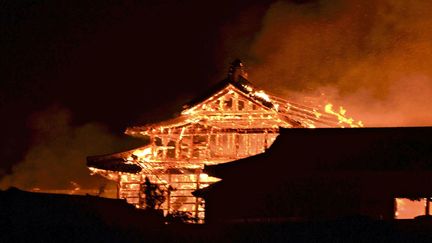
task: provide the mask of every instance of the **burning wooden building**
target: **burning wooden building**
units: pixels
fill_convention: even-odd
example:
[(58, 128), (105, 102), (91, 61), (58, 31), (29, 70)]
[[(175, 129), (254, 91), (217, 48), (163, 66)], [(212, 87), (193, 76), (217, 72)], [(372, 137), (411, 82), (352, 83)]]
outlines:
[(207, 94), (186, 105), (178, 117), (158, 123), (132, 127), (127, 128), (125, 134), (132, 136), (149, 139), (150, 143), (145, 146), (115, 154), (88, 157), (87, 164), (92, 173), (101, 175), (118, 183), (118, 197), (126, 199), (130, 203), (139, 208), (145, 207), (145, 202), (142, 187), (144, 181), (147, 176), (152, 182), (167, 188), (168, 194), (166, 199), (161, 206), (165, 213), (180, 211), (190, 212), (195, 217), (202, 221), (204, 217), (204, 200), (193, 196), (191, 192), (206, 187), (220, 179), (209, 176), (203, 172), (204, 165), (213, 165), (228, 162), (262, 153), (274, 142), (279, 132), (279, 127), (288, 128), (304, 128), (346, 126), (358, 126), (350, 121), (344, 120), (339, 117), (304, 106), (270, 95), (261, 90), (256, 89), (247, 79), (247, 75), (241, 62), (237, 60), (232, 64), (227, 78), (218, 84)]

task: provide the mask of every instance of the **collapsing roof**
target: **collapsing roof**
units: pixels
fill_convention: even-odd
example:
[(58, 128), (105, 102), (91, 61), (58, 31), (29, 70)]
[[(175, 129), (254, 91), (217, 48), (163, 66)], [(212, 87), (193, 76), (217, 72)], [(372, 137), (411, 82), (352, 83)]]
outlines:
[[(218, 110), (209, 110), (210, 103), (216, 101), (227, 93), (234, 92), (255, 105), (267, 110), (268, 111), (276, 114), (278, 119), (280, 119), (279, 126), (296, 128), (307, 127), (311, 128), (320, 127), (336, 127), (344, 124), (337, 117), (321, 112), (314, 108), (305, 106), (294, 102), (288, 101), (270, 94), (258, 89), (242, 75), (235, 78), (229, 77), (217, 84), (206, 93), (196, 98), (187, 104), (183, 106), (184, 109), (178, 117), (153, 124), (147, 124), (143, 126), (135, 126), (127, 128), (126, 134), (134, 136), (140, 136), (140, 132), (161, 127), (180, 127), (190, 123), (195, 123), (199, 122), (194, 113), (198, 111), (203, 110), (218, 112)], [(350, 124), (346, 123), (345, 126), (357, 127), (359, 125), (355, 123)], [(222, 111), (225, 113), (231, 113), (228, 111)]]

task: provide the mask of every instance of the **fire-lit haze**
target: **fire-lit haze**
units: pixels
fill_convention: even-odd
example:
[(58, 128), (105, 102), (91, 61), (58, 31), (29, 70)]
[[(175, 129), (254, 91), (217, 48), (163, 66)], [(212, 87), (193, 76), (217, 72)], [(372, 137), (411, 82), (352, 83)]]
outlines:
[[(397, 0), (364, 1), (360, 0), (338, 1), (311, 1), (301, 5), (285, 1), (278, 1), (270, 6), (262, 22), (262, 27), (250, 45), (249, 54), (251, 65), (250, 74), (262, 86), (271, 91), (314, 105), (321, 105), (330, 102), (345, 106), (349, 115), (361, 120), (367, 126), (427, 126), (432, 124), (432, 115), (430, 111), (432, 106), (432, 21), (429, 11), (432, 7), (432, 1), (420, 1), (416, 2)], [(415, 202), (405, 199), (397, 200), (398, 218), (410, 218), (424, 213), (424, 202)]]
[(115, 184), (109, 182), (101, 177), (95, 176), (91, 176), (85, 162), (85, 157), (91, 154), (98, 154), (110, 153), (133, 146), (137, 146), (137, 141), (131, 139), (121, 138), (111, 135), (103, 125), (95, 123), (91, 123), (80, 126), (75, 126), (71, 125), (71, 112), (62, 107), (54, 106), (43, 111), (35, 113), (30, 120), (30, 125), (33, 130), (32, 146), (25, 156), (25, 159), (13, 167), (12, 174), (5, 176), (0, 181), (0, 189), (6, 189), (11, 186), (26, 190), (58, 193), (81, 194), (85, 193), (98, 194), (105, 196), (111, 197), (115, 196)]
[(397, 200), (396, 198), (396, 204), (397, 210), (394, 216), (398, 219), (408, 219), (413, 218), (420, 215), (425, 215), (426, 199), (410, 200), (402, 198), (398, 198)]
[[(432, 7), (432, 1), (420, 1), (416, 2), (399, 0), (362, 1), (364, 0), (332, 1), (297, 1), (305, 3), (299, 4), (288, 1), (278, 1), (270, 5), (261, 23), (261, 28), (254, 36), (247, 48), (241, 47), (242, 51), (247, 52), (250, 76), (257, 84), (274, 93), (282, 94), (287, 98), (294, 97), (307, 102), (311, 101), (319, 104), (329, 102), (344, 106), (348, 110), (348, 114), (364, 122), (365, 126), (420, 126), (432, 124), (432, 114), (430, 110), (432, 99), (432, 19), (429, 11)], [(237, 22), (244, 25), (254, 16), (243, 14), (238, 18)], [(235, 35), (238, 29), (229, 27), (225, 36)], [(239, 36), (234, 46), (245, 45)]]

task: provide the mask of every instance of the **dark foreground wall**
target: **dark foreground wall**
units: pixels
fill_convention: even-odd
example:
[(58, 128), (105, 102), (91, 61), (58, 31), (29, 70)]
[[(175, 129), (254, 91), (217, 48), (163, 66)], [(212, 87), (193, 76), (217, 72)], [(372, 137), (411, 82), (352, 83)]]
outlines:
[(289, 241), (300, 242), (315, 242), (330, 241), (401, 242), (425, 240), (431, 240), (432, 222), (425, 220), (391, 221), (375, 221), (363, 218), (349, 218), (334, 221), (277, 223), (243, 223), (194, 225), (173, 224), (165, 225), (157, 216), (147, 214), (130, 206), (123, 201), (85, 196), (57, 195), (24, 192), (15, 189), (0, 192), (0, 242), (207, 242), (285, 242)]
[[(95, 239), (106, 240), (120, 240), (125, 237), (133, 237), (133, 235), (121, 234), (121, 232), (138, 232), (144, 230), (149, 226), (153, 229), (157, 229), (163, 226), (163, 219), (157, 215), (136, 209), (131, 205), (122, 200), (102, 198), (91, 196), (66, 195), (39, 193), (34, 193), (22, 191), (15, 188), (11, 188), (5, 191), (0, 191), (0, 238), (0, 242), (6, 242), (29, 238), (33, 240), (53, 239), (71, 241), (69, 240), (86, 241)], [(149, 234), (149, 238), (154, 237)]]
[(209, 187), (196, 191), (195, 195), (202, 197), (206, 200), (206, 222), (319, 220), (330, 220), (353, 216), (366, 216), (372, 219), (394, 219), (394, 198), (402, 197), (419, 198), (432, 196), (432, 127), (412, 127), (410, 128), (371, 128), (349, 129), (281, 129), (280, 134), (272, 146), (263, 154), (223, 164), (205, 167), (207, 174), (223, 179)]

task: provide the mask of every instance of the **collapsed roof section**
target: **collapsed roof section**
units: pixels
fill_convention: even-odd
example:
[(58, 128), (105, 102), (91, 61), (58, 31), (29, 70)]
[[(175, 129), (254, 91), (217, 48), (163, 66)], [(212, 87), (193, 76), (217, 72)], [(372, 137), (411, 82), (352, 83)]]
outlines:
[[(163, 133), (164, 129), (177, 128), (181, 128), (193, 124), (199, 124), (203, 126), (211, 126), (221, 129), (231, 128), (235, 127), (236, 129), (249, 128), (252, 120), (260, 120), (262, 127), (306, 128), (325, 127), (333, 127), (338, 126), (339, 121), (334, 117), (321, 113), (314, 109), (291, 102), (266, 93), (253, 87), (250, 82), (241, 76), (237, 82), (227, 78), (212, 89), (211, 95), (201, 97), (184, 106), (185, 110), (182, 111), (180, 116), (169, 120), (157, 123), (131, 127), (127, 128), (125, 133), (132, 136), (146, 136), (153, 133)], [(241, 119), (243, 116), (251, 119)]]
[(87, 166), (91, 168), (95, 168), (103, 170), (112, 171), (118, 171), (128, 173), (138, 173), (142, 171), (141, 167), (131, 162), (126, 159), (134, 153), (135, 149), (130, 150), (122, 152), (104, 155), (92, 156), (87, 156)]

